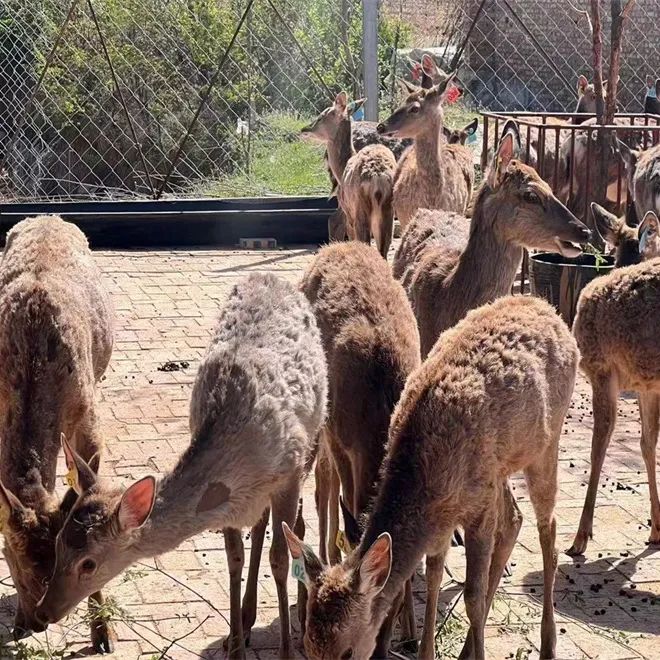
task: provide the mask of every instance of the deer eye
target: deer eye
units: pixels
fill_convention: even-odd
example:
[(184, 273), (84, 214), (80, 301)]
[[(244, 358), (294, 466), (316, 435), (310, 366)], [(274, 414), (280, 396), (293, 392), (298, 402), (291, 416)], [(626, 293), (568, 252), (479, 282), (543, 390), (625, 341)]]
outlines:
[(353, 655), (353, 649), (349, 647), (341, 656), (341, 660), (349, 660)]
[(527, 203), (534, 204), (539, 204), (540, 200), (537, 194), (533, 192), (529, 191), (527, 191), (523, 194), (523, 198)]
[(81, 563), (80, 567), (81, 573), (89, 575), (95, 571), (97, 566), (95, 560), (88, 558)]
[(420, 105), (417, 103), (413, 103), (415, 104), (411, 105), (408, 111), (409, 113), (414, 114), (419, 112), (420, 110)]

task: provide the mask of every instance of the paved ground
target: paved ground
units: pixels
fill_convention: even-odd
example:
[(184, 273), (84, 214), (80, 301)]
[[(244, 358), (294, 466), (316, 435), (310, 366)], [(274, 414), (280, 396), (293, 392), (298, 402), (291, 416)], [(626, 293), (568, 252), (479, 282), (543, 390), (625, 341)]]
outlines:
[[(217, 251), (171, 252), (102, 252), (97, 255), (113, 293), (118, 313), (116, 344), (110, 370), (98, 393), (107, 448), (102, 469), (108, 478), (123, 483), (148, 473), (159, 474), (171, 467), (188, 441), (187, 420), (189, 396), (198, 360), (206, 345), (215, 316), (233, 284), (250, 271), (271, 271), (295, 282), (314, 253), (307, 250), (247, 252)], [(556, 593), (560, 658), (660, 658), (660, 556), (645, 545), (649, 509), (645, 475), (638, 444), (640, 429), (635, 399), (621, 400), (619, 423), (605, 466), (595, 522), (595, 537), (585, 560), (575, 562), (561, 553)], [(109, 591), (123, 610), (117, 613), (117, 658), (223, 658), (222, 641), (228, 630), (228, 578), (221, 534), (208, 532), (186, 542), (178, 550), (133, 568), (115, 581)], [(533, 516), (521, 481), (515, 483), (526, 522), (513, 555), (513, 576), (504, 582), (488, 622), (488, 657), (523, 658), (538, 656), (541, 583), (541, 561)], [(580, 378), (564, 433), (560, 459), (560, 490), (558, 508), (559, 548), (569, 547), (580, 515), (589, 463), (591, 405), (585, 380)], [(267, 541), (261, 570), (258, 618), (248, 656), (263, 660), (276, 657), (278, 638), (277, 604), (267, 559)], [(76, 614), (60, 626), (25, 642), (34, 650), (19, 649), (18, 658), (57, 658), (89, 653), (84, 625)], [(439, 636), (439, 654), (448, 658), (459, 649), (464, 635), (463, 608), (460, 601)], [(4, 562), (0, 566), (0, 624), (11, 626), (15, 596)], [(311, 481), (304, 490), (309, 539), (317, 545)], [(449, 566), (459, 581), (463, 573), (462, 552), (452, 549)], [(442, 597), (443, 609), (459, 594), (460, 587), (448, 580)], [(158, 368), (170, 360), (190, 363), (183, 371), (163, 372)], [(415, 581), (420, 618), (424, 587), (422, 575)], [(0, 657), (14, 657), (9, 648), (0, 644)], [(293, 581), (289, 582), (295, 603)]]

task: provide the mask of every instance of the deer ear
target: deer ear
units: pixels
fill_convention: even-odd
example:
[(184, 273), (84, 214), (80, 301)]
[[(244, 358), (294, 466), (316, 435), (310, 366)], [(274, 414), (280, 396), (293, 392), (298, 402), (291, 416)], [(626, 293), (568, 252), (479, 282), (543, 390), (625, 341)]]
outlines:
[(390, 534), (386, 532), (380, 535), (365, 554), (361, 561), (358, 569), (360, 582), (359, 587), (361, 593), (372, 598), (376, 596), (384, 587), (390, 575), (392, 559), (392, 542)]
[[(282, 527), (289, 550), (293, 561), (292, 570), (293, 576), (304, 583), (309, 589), (317, 580), (321, 574), (323, 569), (322, 564), (310, 546), (302, 542), (286, 523), (282, 521)], [(304, 570), (300, 572), (300, 565), (301, 561)]]
[[(66, 481), (68, 485), (76, 491), (79, 495), (94, 486), (97, 480), (95, 472), (70, 445), (65, 435), (62, 433), (61, 438), (67, 469)], [(90, 462), (94, 460), (93, 456)]]
[(490, 186), (494, 188), (498, 187), (501, 183), (510, 162), (517, 156), (520, 151), (520, 139), (516, 123), (508, 120), (504, 128), (502, 136), (498, 145), (498, 148), (488, 173), (487, 179)]
[(579, 96), (583, 95), (588, 85), (589, 84), (587, 79), (584, 75), (580, 75), (577, 82), (578, 96)]
[(346, 537), (351, 547), (354, 548), (359, 544), (361, 536), (361, 531), (358, 522), (346, 506), (343, 499), (340, 496), (340, 505), (342, 512)]
[(456, 76), (456, 72), (451, 72), (444, 77), (440, 82), (429, 90), (429, 95), (439, 95), (443, 96), (449, 87), (450, 84), (455, 80)]
[(422, 71), (428, 76), (432, 78), (434, 76), (438, 73), (438, 68), (435, 62), (432, 57), (428, 54), (424, 54), (421, 61)]
[(591, 202), (591, 209), (596, 229), (598, 233), (605, 242), (616, 248), (620, 239), (620, 235), (619, 231), (622, 225), (622, 221), (597, 203)]
[(19, 499), (0, 482), (0, 532), (3, 531), (12, 513), (23, 509), (23, 506)]
[(154, 477), (149, 476), (141, 479), (130, 486), (123, 494), (118, 507), (117, 512), (120, 527), (122, 531), (128, 531), (140, 528), (148, 519), (152, 511), (155, 502), (156, 492), (156, 483)]
[(397, 82), (402, 91), (406, 96), (416, 92), (419, 88), (411, 83), (401, 78), (397, 78)]
[(347, 93), (344, 91), (341, 92), (336, 95), (335, 102), (334, 101), (335, 108), (341, 111), (345, 111), (347, 107), (348, 101)]
[(443, 126), (443, 133), (446, 139), (449, 139), (451, 135), (451, 131), (447, 126)]
[(479, 119), (475, 118), (473, 121), (466, 125), (464, 129), (463, 129), (468, 136), (475, 134), (478, 128), (479, 124)]
[(626, 143), (617, 138), (616, 141), (616, 148), (627, 167), (631, 169), (631, 172), (636, 167), (637, 161), (639, 154), (636, 150), (631, 149)]

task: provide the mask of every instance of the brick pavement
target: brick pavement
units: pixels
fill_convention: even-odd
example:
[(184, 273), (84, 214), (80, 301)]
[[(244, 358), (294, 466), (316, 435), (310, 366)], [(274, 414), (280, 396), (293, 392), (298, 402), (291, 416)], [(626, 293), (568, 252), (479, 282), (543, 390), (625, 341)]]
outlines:
[[(109, 479), (124, 483), (149, 473), (159, 474), (171, 467), (188, 441), (187, 423), (188, 401), (198, 361), (206, 345), (216, 315), (233, 284), (250, 271), (270, 271), (296, 282), (314, 252), (298, 250), (251, 252), (232, 251), (100, 252), (96, 254), (113, 294), (118, 316), (115, 350), (107, 376), (99, 388), (100, 410), (107, 447), (101, 471)], [(604, 469), (595, 520), (595, 538), (582, 562), (560, 554), (556, 595), (559, 635), (558, 657), (615, 659), (660, 657), (660, 554), (645, 546), (649, 510), (645, 473), (639, 450), (640, 429), (636, 400), (627, 396), (621, 400), (619, 422)], [(178, 550), (133, 568), (115, 580), (108, 590), (125, 612), (116, 625), (119, 640), (114, 658), (167, 658), (223, 658), (222, 641), (228, 630), (228, 576), (221, 534), (208, 532), (185, 542)], [(513, 558), (513, 576), (504, 582), (488, 621), (487, 642), (489, 658), (537, 658), (540, 633), (541, 560), (533, 515), (522, 480), (515, 483), (525, 521)], [(563, 437), (560, 459), (560, 490), (557, 510), (559, 548), (569, 547), (581, 512), (589, 463), (591, 409), (588, 385), (580, 377)], [(34, 652), (20, 651), (21, 658), (71, 657), (90, 653), (81, 607), (65, 623), (24, 641)], [(247, 657), (264, 660), (276, 657), (278, 641), (277, 603), (267, 557), (267, 537), (260, 574), (258, 616)], [(464, 634), (464, 610), (460, 600), (439, 638), (439, 653), (449, 658), (459, 650)], [(0, 562), (0, 622), (7, 628), (13, 619), (14, 593), (5, 563)], [(317, 545), (317, 523), (313, 507), (313, 485), (310, 480), (304, 490), (308, 540)], [(459, 581), (465, 568), (461, 550), (452, 549), (448, 566)], [(459, 592), (459, 586), (447, 580), (441, 599), (443, 609)], [(164, 372), (157, 368), (169, 360), (189, 362), (184, 371)], [(422, 574), (415, 581), (419, 620), (421, 625), (424, 586)], [(14, 657), (8, 647), (0, 644), (0, 657)], [(290, 594), (295, 603), (295, 584), (290, 580)]]

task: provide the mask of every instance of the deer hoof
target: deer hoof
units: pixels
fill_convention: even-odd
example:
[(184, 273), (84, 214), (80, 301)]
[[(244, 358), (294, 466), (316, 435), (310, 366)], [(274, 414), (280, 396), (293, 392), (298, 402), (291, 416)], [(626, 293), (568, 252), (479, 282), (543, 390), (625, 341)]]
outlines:
[(590, 534), (578, 531), (573, 544), (570, 548), (565, 551), (567, 555), (572, 556), (579, 556), (583, 555), (587, 547), (588, 542)]
[(94, 622), (91, 627), (91, 641), (94, 651), (99, 654), (110, 654), (114, 652), (115, 643), (114, 636), (114, 632), (111, 626), (106, 622)]

